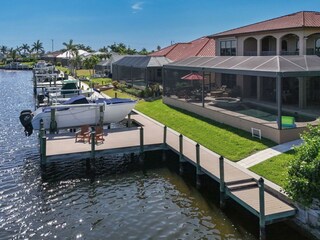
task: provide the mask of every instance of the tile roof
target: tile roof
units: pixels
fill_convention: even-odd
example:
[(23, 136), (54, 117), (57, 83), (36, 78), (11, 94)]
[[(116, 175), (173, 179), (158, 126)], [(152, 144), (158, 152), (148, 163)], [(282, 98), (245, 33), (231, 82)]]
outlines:
[(164, 48), (156, 52), (149, 54), (149, 56), (163, 56), (168, 58), (173, 61), (175, 61), (187, 58), (193, 56), (215, 56), (215, 40), (211, 38), (206, 37), (202, 37), (200, 38), (187, 43), (177, 43), (173, 45)]
[(255, 32), (266, 31), (286, 29), (298, 28), (307, 27), (320, 27), (320, 12), (308, 11), (299, 12), (283, 16), (268, 20), (249, 25), (222, 32), (217, 34), (214, 34), (210, 37), (218, 37), (225, 36), (242, 34)]

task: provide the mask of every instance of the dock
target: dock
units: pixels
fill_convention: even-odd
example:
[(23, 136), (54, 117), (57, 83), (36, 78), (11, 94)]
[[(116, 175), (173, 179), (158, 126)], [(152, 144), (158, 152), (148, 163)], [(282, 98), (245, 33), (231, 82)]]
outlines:
[(139, 126), (133, 126), (129, 128), (109, 129), (104, 129), (104, 143), (94, 144), (79, 142), (75, 142), (75, 133), (55, 134), (48, 134), (42, 137), (44, 143), (40, 144), (42, 147), (42, 164), (51, 160), (65, 160), (75, 158), (89, 159), (95, 157), (103, 156), (107, 154), (142, 152), (160, 150), (171, 150), (179, 155), (180, 163), (182, 165), (188, 162), (196, 167), (197, 181), (200, 185), (200, 175), (205, 174), (212, 178), (220, 184), (220, 204), (221, 208), (225, 207), (225, 200), (230, 198), (239, 204), (244, 208), (259, 218), (260, 232), (260, 239), (265, 239), (265, 226), (272, 223), (285, 220), (296, 215), (296, 209), (286, 202), (282, 200), (266, 187), (262, 178), (256, 179), (243, 170), (242, 167), (209, 150), (177, 132), (140, 113), (136, 112), (136, 114), (131, 114), (129, 120), (138, 123)]

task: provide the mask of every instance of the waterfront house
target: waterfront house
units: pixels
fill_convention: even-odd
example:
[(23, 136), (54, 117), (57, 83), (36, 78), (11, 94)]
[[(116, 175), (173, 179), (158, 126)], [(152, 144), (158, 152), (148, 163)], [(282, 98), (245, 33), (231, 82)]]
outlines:
[[(215, 41), (215, 57), (194, 57), (174, 62), (164, 66), (164, 81), (165, 95), (163, 99), (165, 103), (188, 110), (224, 123), (249, 131), (256, 131), (263, 136), (280, 143), (298, 138), (300, 132), (304, 130), (307, 123), (316, 123), (315, 119), (320, 116), (320, 58), (316, 55), (320, 55), (320, 12), (299, 12), (207, 36)], [(187, 81), (182, 78), (192, 72), (199, 73), (203, 76), (201, 81)], [(295, 121), (289, 126), (283, 126), (283, 115), (290, 115)], [(247, 104), (242, 110), (238, 108), (239, 99)], [(257, 109), (258, 105), (268, 109)], [(273, 108), (276, 113), (271, 113)]]

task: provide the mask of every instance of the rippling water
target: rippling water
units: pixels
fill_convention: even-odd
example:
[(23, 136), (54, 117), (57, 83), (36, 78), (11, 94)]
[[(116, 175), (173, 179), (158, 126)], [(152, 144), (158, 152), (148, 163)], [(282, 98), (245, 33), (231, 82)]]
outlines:
[(155, 239), (255, 239), (251, 234), (239, 227), (235, 227), (231, 221), (220, 210), (174, 172), (163, 166), (151, 167), (146, 172), (141, 170), (136, 156), (111, 156), (96, 160), (96, 173), (88, 172), (85, 161), (53, 162), (48, 164), (44, 170), (40, 168), (37, 146), (36, 133), (28, 138), (24, 136), (23, 129), (20, 125), (18, 118), (20, 111), (24, 109), (33, 109), (31, 72), (8, 72), (0, 71), (1, 100), (0, 105), (1, 112), (0, 123), (1, 130), (0, 143), (0, 239)]

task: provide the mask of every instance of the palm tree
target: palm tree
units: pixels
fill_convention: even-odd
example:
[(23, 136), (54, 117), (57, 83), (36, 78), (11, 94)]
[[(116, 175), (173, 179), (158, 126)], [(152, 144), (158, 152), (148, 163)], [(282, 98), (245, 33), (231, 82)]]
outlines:
[[(90, 57), (85, 59), (83, 63), (85, 68), (88, 69), (89, 69), (90, 76), (91, 75), (95, 74), (94, 73), (94, 68), (96, 64), (100, 61), (99, 57), (98, 57), (94, 55), (90, 56)], [(91, 70), (93, 70), (93, 74), (91, 74)]]
[(40, 40), (37, 40), (37, 41), (33, 43), (32, 48), (32, 50), (36, 51), (37, 57), (40, 57), (38, 56), (39, 52), (40, 52), (44, 50), (43, 45), (42, 41), (41, 43)]
[(12, 60), (14, 63), (17, 57), (17, 53), (16, 49), (10, 48), (9, 51), (9, 55), (12, 59)]
[(18, 46), (17, 46), (15, 50), (16, 50), (16, 51), (21, 57), (21, 54), (22, 48)]
[(69, 59), (75, 55), (76, 53), (76, 44), (74, 44), (72, 39), (70, 39), (68, 43), (64, 42), (63, 41), (63, 45), (66, 47), (66, 51), (69, 51), (68, 57)]
[(8, 50), (8, 47), (3, 45), (2, 47), (1, 45), (0, 52), (4, 54), (2, 55), (6, 55)]
[(75, 76), (76, 76), (76, 69), (79, 69), (82, 63), (82, 58), (79, 54), (78, 50), (74, 50), (74, 54), (75, 54), (73, 58), (69, 60), (71, 67), (70, 65), (71, 69), (71, 74)]
[(27, 56), (26, 53), (29, 52), (30, 48), (31, 47), (27, 44), (22, 44), (22, 46), (20, 47), (23, 51), (23, 55), (26, 56)]

